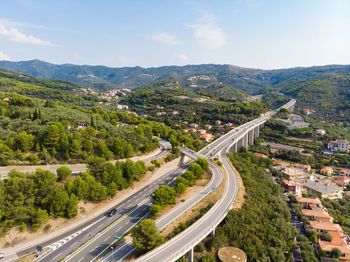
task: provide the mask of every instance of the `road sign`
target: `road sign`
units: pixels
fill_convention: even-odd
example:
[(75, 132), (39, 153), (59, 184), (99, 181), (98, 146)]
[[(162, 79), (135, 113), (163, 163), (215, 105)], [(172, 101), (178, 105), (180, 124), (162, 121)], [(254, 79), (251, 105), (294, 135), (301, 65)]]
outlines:
[(169, 137), (168, 140), (171, 141), (172, 139), (173, 138)]
[(113, 237), (117, 240), (119, 240), (121, 239), (117, 236)]
[(212, 189), (214, 191), (217, 189), (213, 186)]

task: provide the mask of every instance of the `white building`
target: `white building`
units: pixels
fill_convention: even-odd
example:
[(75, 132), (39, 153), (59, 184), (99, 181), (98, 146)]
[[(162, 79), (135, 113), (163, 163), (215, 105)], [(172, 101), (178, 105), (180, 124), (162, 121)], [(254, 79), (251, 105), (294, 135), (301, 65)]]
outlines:
[(332, 141), (328, 143), (328, 149), (332, 151), (337, 151), (348, 152), (349, 146), (349, 142), (346, 140), (335, 140), (337, 141)]

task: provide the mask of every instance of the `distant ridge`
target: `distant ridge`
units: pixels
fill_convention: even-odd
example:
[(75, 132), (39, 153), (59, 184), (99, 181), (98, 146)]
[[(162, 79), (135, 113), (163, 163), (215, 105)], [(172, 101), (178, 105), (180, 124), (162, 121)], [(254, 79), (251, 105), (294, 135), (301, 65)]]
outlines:
[(298, 67), (286, 69), (279, 69), (269, 70), (245, 68), (231, 65), (205, 64), (197, 65), (173, 66), (167, 66), (147, 68), (139, 67), (125, 67), (115, 68), (104, 66), (97, 66), (66, 64), (57, 65), (35, 59), (34, 60), (14, 62), (10, 61), (0, 61), (0, 67), (6, 69), (24, 73), (43, 78), (70, 81), (76, 83), (101, 89), (126, 88), (135, 88), (141, 86), (147, 85), (155, 81), (167, 78), (173, 78), (179, 81), (180, 86), (185, 88), (194, 89), (198, 86), (204, 87), (223, 84), (240, 89), (251, 94), (259, 93), (262, 88), (269, 86), (277, 85), (284, 81), (301, 80), (320, 75), (334, 73), (348, 75), (350, 74), (350, 65), (335, 65), (304, 67)]

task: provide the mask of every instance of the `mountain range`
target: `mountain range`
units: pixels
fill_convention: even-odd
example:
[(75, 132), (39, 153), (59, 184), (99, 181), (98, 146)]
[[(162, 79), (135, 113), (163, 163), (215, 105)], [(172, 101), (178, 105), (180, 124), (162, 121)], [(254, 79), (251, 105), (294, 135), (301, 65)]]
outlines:
[(181, 87), (195, 91), (206, 89), (211, 90), (221, 89), (225, 91), (222, 95), (227, 95), (230, 91), (230, 87), (239, 89), (249, 94), (255, 94), (260, 93), (263, 88), (271, 86), (280, 86), (287, 82), (305, 80), (311, 77), (318, 77), (322, 75), (335, 73), (350, 76), (350, 65), (334, 65), (307, 67), (299, 67), (286, 69), (268, 70), (244, 68), (231, 65), (219, 65), (211, 64), (176, 66), (166, 66), (150, 68), (136, 67), (125, 67), (115, 68), (103, 66), (96, 66), (67, 64), (57, 65), (38, 60), (30, 60), (17, 62), (7, 61), (0, 61), (0, 67), (3, 68), (32, 75), (40, 78), (64, 80), (100, 89), (131, 88), (131, 89), (149, 84), (155, 81), (167, 78), (171, 78), (176, 79)]

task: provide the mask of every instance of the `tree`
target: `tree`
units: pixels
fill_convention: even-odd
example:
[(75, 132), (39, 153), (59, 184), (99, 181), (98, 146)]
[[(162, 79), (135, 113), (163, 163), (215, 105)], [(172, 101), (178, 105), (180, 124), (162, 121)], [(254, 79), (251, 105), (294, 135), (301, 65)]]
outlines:
[(154, 205), (150, 208), (150, 212), (153, 216), (157, 216), (160, 212), (162, 210), (162, 206), (156, 204)]
[(44, 143), (45, 147), (50, 148), (55, 148), (58, 146), (60, 138), (60, 131), (57, 125), (51, 125), (46, 128), (44, 136)]
[(138, 224), (140, 225), (135, 226), (132, 230), (133, 245), (143, 252), (148, 251), (160, 245), (165, 241), (164, 237), (160, 235), (159, 230), (158, 230), (154, 221), (149, 219), (144, 219)]
[(49, 217), (49, 216), (46, 210), (43, 210), (39, 208), (33, 212), (31, 216), (31, 222), (33, 230), (36, 231), (39, 229), (42, 224), (47, 222)]
[(340, 250), (337, 248), (332, 248), (331, 252), (331, 256), (334, 258), (339, 258), (342, 254), (341, 250)]
[(113, 198), (116, 194), (118, 189), (118, 186), (113, 182), (111, 182), (107, 187), (107, 191), (109, 196)]
[(69, 151), (70, 155), (74, 158), (77, 158), (81, 153), (81, 148), (82, 148), (80, 140), (76, 139), (73, 139), (71, 144), (70, 147)]
[(91, 127), (96, 128), (96, 126), (94, 118), (92, 114), (91, 113), (90, 125)]
[(200, 165), (196, 163), (191, 163), (189, 166), (189, 170), (193, 172), (194, 176), (198, 179), (199, 179), (203, 176), (204, 172), (204, 171)]
[(203, 170), (207, 170), (209, 167), (209, 163), (206, 159), (202, 158), (197, 158), (196, 163), (200, 165)]
[(185, 192), (186, 190), (186, 185), (182, 183), (177, 183), (175, 187), (175, 189), (177, 194), (181, 194)]
[(153, 203), (161, 206), (164, 207), (171, 204), (175, 204), (176, 202), (176, 193), (174, 189), (170, 187), (165, 185), (161, 185), (158, 189), (154, 190), (152, 194)]
[(61, 167), (56, 170), (56, 171), (58, 178), (59, 181), (65, 180), (68, 176), (70, 176), (72, 172), (68, 167), (64, 166)]
[(17, 134), (16, 143), (16, 147), (24, 152), (28, 152), (29, 150), (33, 148), (34, 144), (34, 136), (30, 134), (28, 134), (24, 131)]
[(78, 213), (78, 198), (72, 193), (71, 192), (69, 199), (67, 203), (66, 210), (66, 217), (69, 218), (75, 217)]
[(176, 184), (182, 183), (183, 184), (187, 187), (188, 185), (189, 187), (189, 183), (190, 184), (188, 180), (182, 176), (178, 176), (180, 177), (177, 177), (176, 182)]
[(134, 154), (134, 152), (133, 148), (131, 144), (128, 144), (125, 149), (124, 152), (124, 156), (125, 158), (129, 158), (133, 156), (132, 155)]
[(187, 171), (186, 170), (182, 176), (183, 177), (189, 182), (189, 186), (195, 185), (193, 184), (196, 182), (196, 178), (193, 172), (188, 170)]
[(98, 140), (96, 149), (97, 153), (97, 155), (106, 159), (106, 160), (110, 160), (109, 159), (113, 158), (113, 153), (109, 150), (107, 146), (104, 142), (103, 140)]
[(325, 233), (323, 233), (321, 237), (322, 240), (330, 242), (332, 241), (332, 235), (331, 235), (327, 232)]
[(48, 210), (50, 210), (50, 214), (54, 216), (55, 217), (61, 217), (65, 216), (66, 212), (66, 206), (69, 200), (68, 194), (67, 193), (64, 188), (64, 187), (57, 186), (57, 188), (55, 192), (46, 199), (43, 201)]

